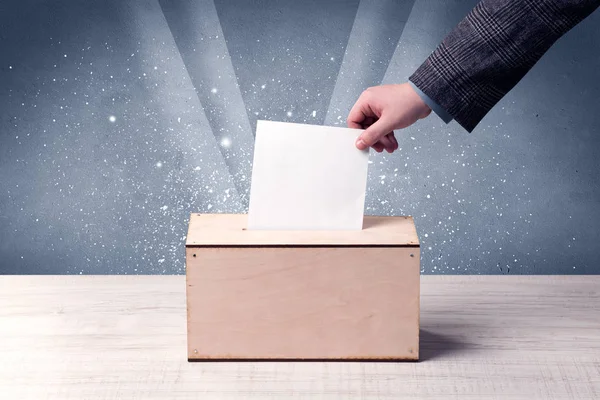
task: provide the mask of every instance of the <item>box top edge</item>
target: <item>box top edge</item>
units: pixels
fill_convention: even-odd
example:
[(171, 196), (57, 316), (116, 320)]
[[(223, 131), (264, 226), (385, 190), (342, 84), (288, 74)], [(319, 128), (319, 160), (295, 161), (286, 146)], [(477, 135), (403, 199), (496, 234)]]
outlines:
[(317, 230), (247, 230), (247, 214), (213, 214), (191, 213), (186, 240), (186, 247), (324, 247), (328, 246), (345, 247), (421, 247), (412, 216), (365, 216), (362, 230), (335, 231)]

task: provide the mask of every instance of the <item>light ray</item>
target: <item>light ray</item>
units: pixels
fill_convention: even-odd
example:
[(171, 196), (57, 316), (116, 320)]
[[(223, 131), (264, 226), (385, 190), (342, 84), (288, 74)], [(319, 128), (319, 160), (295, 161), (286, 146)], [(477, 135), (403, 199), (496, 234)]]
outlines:
[(178, 48), (205, 112), (226, 164), (233, 178), (243, 203), (247, 208), (250, 183), (252, 157), (254, 140), (250, 124), (218, 16), (213, 0), (161, 0), (160, 4)]
[(410, 76), (419, 66), (444, 37), (474, 6), (479, 0), (466, 0), (459, 2), (443, 1), (431, 3), (427, 1), (419, 0), (413, 7), (410, 18), (405, 25), (402, 36), (387, 67), (382, 83), (386, 84), (406, 82)]
[(346, 118), (355, 101), (366, 88), (380, 84), (400, 38), (413, 6), (415, 0), (382, 0), (370, 1), (362, 0), (359, 5), (334, 90), (325, 119), (325, 125), (342, 125), (346, 124)]

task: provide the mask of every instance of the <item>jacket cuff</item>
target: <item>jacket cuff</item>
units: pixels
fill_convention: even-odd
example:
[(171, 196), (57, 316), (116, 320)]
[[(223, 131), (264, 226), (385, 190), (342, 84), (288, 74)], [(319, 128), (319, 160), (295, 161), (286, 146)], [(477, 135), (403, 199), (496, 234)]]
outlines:
[(453, 117), (442, 107), (436, 102), (432, 99), (426, 94), (418, 87), (414, 83), (409, 80), (409, 83), (415, 91), (421, 98), (430, 108), (433, 112), (439, 116), (446, 124), (453, 120)]
[(429, 58), (409, 77), (409, 81), (420, 88), (420, 90), (439, 104), (451, 115), (456, 122), (469, 132), (472, 132), (480, 120), (484, 117), (491, 107), (489, 104), (482, 105), (486, 102), (469, 102), (455, 90), (455, 86), (448, 81), (449, 77), (442, 74), (439, 70), (432, 65), (432, 61), (436, 61), (439, 57), (437, 53), (441, 50), (439, 49)]

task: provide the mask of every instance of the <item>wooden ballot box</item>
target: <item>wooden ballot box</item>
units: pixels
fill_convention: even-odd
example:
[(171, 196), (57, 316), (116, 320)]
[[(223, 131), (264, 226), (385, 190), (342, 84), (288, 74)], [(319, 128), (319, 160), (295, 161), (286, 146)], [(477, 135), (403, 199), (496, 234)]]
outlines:
[(314, 360), (419, 360), (420, 245), (412, 217), (384, 217), (366, 216), (362, 231), (288, 231), (246, 230), (247, 215), (227, 214), (192, 214), (186, 244), (187, 343), (189, 360), (260, 359), (279, 360), (291, 359)]

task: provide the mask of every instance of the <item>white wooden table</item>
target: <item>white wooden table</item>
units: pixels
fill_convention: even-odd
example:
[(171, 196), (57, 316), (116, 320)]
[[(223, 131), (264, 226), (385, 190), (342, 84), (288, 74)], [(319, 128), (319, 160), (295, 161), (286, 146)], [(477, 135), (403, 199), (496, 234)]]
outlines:
[(0, 399), (170, 399), (193, 398), (212, 399), (265, 398), (280, 399), (293, 394), (294, 398), (403, 399), (600, 399), (600, 276), (545, 277), (541, 276), (423, 276), (421, 306), (421, 361), (417, 363), (303, 362), (188, 362), (186, 358), (186, 339), (185, 282), (182, 276), (0, 276)]

